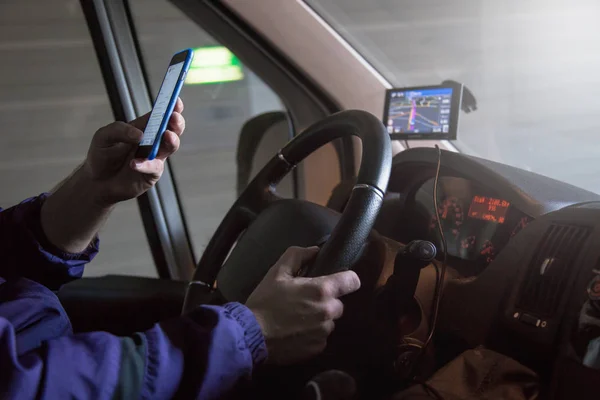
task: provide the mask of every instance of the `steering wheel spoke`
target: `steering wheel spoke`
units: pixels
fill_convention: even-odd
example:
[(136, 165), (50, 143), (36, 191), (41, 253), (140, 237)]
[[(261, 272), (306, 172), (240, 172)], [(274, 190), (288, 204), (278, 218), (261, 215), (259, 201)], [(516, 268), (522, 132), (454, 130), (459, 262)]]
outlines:
[(270, 186), (265, 190), (259, 190), (259, 194), (257, 194), (253, 191), (249, 192), (247, 196), (240, 197), (240, 204), (238, 204), (239, 212), (243, 213), (251, 221), (255, 219), (258, 215), (273, 203), (283, 199), (282, 197), (278, 195), (274, 186)]

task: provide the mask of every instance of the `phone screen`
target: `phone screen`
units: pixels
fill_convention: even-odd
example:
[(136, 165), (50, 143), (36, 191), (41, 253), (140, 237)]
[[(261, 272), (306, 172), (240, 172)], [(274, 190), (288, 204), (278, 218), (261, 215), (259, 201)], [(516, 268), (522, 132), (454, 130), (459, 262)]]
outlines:
[(152, 110), (146, 127), (144, 131), (140, 146), (152, 146), (155, 140), (162, 121), (168, 108), (172, 95), (182, 70), (184, 66), (184, 62), (180, 62), (169, 66)]

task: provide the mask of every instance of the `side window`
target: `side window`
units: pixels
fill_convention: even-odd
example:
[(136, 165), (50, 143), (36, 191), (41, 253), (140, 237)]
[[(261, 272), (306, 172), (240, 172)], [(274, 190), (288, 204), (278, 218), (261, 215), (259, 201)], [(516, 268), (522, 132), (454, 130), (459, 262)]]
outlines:
[[(78, 2), (42, 2), (34, 0), (10, 1), (0, 7), (0, 58), (3, 72), (0, 76), (0, 120), (2, 124), (0, 141), (0, 206), (8, 207), (24, 199), (51, 189), (83, 161), (93, 134), (98, 128), (111, 122), (113, 117), (87, 25)], [(157, 276), (136, 202), (130, 201), (118, 206), (101, 233), (101, 252), (86, 270), (85, 275), (123, 274)]]
[[(171, 160), (171, 164), (194, 247), (195, 255), (200, 255), (220, 222), (237, 197), (240, 180), (244, 182), (289, 140), (289, 128), (282, 103), (274, 92), (228, 50), (205, 32), (173, 5), (164, 0), (129, 0), (134, 24), (141, 49), (144, 65), (150, 82), (151, 96), (156, 96), (167, 66), (172, 55), (184, 48), (195, 48), (195, 57), (181, 94), (185, 106), (186, 130), (182, 138), (180, 150)], [(279, 193), (291, 197), (291, 179), (278, 186)], [(261, 141), (256, 154), (254, 141), (264, 133), (265, 126), (274, 126)], [(241, 157), (247, 156), (253, 160), (251, 167), (238, 157), (238, 149)]]

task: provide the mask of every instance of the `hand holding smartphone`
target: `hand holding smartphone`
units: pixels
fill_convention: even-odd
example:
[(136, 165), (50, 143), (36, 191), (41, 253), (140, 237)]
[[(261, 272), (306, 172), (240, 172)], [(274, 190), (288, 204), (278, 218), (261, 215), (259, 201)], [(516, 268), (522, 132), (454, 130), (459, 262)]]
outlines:
[(157, 155), (163, 136), (181, 90), (184, 80), (193, 58), (193, 49), (186, 49), (174, 55), (171, 60), (157, 96), (147, 124), (135, 155), (135, 158), (144, 158), (152, 161)]

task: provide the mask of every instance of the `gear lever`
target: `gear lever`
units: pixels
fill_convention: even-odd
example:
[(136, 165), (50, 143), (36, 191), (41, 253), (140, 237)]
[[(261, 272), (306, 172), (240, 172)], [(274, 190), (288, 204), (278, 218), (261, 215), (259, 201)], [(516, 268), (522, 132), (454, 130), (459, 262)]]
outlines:
[(387, 314), (392, 320), (396, 320), (412, 301), (415, 293), (421, 269), (427, 266), (434, 260), (437, 253), (435, 245), (429, 241), (419, 240), (415, 240), (410, 242), (398, 251), (394, 263), (394, 270), (392, 275), (388, 279), (379, 296), (385, 309), (389, 311)]

